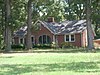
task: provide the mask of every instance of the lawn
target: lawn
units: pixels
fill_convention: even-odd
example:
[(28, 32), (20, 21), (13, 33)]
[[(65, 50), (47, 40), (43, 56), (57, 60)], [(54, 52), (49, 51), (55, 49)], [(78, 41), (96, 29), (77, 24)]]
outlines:
[(0, 75), (100, 75), (100, 53), (12, 53), (10, 54), (0, 54)]

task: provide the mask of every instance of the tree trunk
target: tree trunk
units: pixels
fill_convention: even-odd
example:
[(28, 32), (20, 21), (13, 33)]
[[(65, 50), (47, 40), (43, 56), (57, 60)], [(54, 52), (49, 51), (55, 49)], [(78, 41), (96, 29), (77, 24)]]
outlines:
[(32, 48), (32, 44), (31, 35), (31, 31), (32, 19), (32, 9), (31, 4), (32, 6), (32, 0), (29, 0), (28, 3), (28, 9), (27, 14), (28, 12), (27, 25), (27, 39), (26, 37), (27, 41), (26, 39), (27, 43), (26, 41), (27, 48), (28, 50)]
[(87, 11), (86, 15), (87, 25), (87, 33), (88, 45), (88, 49), (91, 50), (94, 48), (93, 43), (93, 33), (91, 25), (91, 18), (90, 20), (91, 15), (91, 11), (90, 0), (87, 0), (87, 8), (86, 6)]
[(11, 29), (9, 25), (10, 13), (10, 0), (5, 0), (5, 10), (6, 8), (5, 12), (6, 10), (5, 21), (5, 25), (6, 23), (5, 28), (5, 49), (6, 51), (10, 51), (11, 49)]

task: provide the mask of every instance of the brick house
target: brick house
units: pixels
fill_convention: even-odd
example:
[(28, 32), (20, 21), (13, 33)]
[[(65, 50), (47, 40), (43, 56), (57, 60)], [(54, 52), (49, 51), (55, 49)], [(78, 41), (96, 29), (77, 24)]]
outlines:
[[(59, 43), (57, 44), (60, 46), (62, 42), (70, 42), (72, 45), (80, 47), (86, 47), (87, 45), (87, 31), (86, 24), (86, 20), (79, 20), (69, 21), (65, 21), (58, 23), (54, 21), (54, 18), (48, 18), (48, 21), (42, 21), (38, 20), (35, 24), (35, 25), (39, 26), (39, 30), (38, 31), (34, 31), (34, 28), (31, 32), (32, 36), (31, 35), (32, 43), (35, 44), (50, 44), (53, 42)], [(27, 32), (26, 29), (27, 31), (27, 26), (24, 26), (22, 27), (17, 31), (14, 33), (13, 42), (13, 44), (19, 44), (23, 43), (21, 44), (26, 44), (26, 38), (25, 40)]]

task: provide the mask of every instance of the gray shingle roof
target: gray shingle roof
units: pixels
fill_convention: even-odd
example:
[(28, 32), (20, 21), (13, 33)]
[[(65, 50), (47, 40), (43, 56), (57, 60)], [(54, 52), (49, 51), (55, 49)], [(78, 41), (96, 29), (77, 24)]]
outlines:
[(14, 31), (14, 36), (17, 36), (22, 37), (27, 34), (27, 26), (24, 26), (22, 27), (18, 30), (15, 32)]
[(43, 24), (55, 34), (65, 34), (78, 33), (82, 32), (85, 28), (86, 30), (86, 20), (78, 20), (80, 21), (75, 20), (73, 21), (64, 21), (60, 23), (52, 22), (47, 22), (43, 21)]
[[(44, 27), (45, 27), (50, 30), (53, 34), (70, 34), (79, 33), (83, 31), (85, 28), (86, 30), (86, 20), (76, 20), (72, 21), (64, 21), (60, 23), (54, 22), (38, 21), (44, 25)], [(21, 28), (13, 34), (16, 36), (22, 36), (26, 35), (27, 31), (25, 30), (27, 30), (27, 26), (23, 26), (25, 27), (21, 27)]]

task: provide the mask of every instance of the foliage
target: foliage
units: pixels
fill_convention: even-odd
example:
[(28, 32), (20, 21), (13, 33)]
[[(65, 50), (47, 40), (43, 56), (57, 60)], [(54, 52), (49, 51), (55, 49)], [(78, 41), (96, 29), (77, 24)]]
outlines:
[(25, 49), (25, 45), (21, 44), (17, 44), (19, 45), (13, 45), (11, 46), (13, 50), (14, 49)]
[(65, 42), (61, 43), (61, 48), (73, 48), (74, 46), (69, 42)]
[(50, 49), (51, 47), (52, 49), (51, 44), (36, 44), (38, 45), (33, 45), (33, 48), (45, 49)]
[(4, 36), (0, 35), (0, 49), (3, 49), (4, 47), (4, 42), (3, 37)]
[(53, 47), (51, 48), (57, 48), (57, 43), (56, 42), (52, 42), (51, 46)]
[(42, 14), (41, 19), (43, 20), (48, 19), (46, 18), (51, 16), (55, 18), (55, 21), (59, 21), (57, 22), (64, 20), (65, 19), (64, 16), (64, 7), (65, 5), (62, 0), (49, 0), (45, 2), (44, 5), (41, 6), (42, 10), (41, 8), (40, 11)]
[(5, 15), (4, 8), (4, 4), (3, 0), (0, 0), (0, 48), (1, 50), (4, 46), (4, 41), (3, 37), (4, 39), (3, 35), (4, 29), (4, 23), (5, 25), (4, 20), (5, 22), (4, 13)]
[[(86, 4), (86, 0), (85, 1), (83, 0), (31, 0), (33, 1), (32, 4), (32, 12), (33, 10), (32, 17), (32, 23), (35, 23), (38, 19), (42, 20), (46, 20), (49, 16), (55, 17), (55, 21), (59, 22), (65, 20), (75, 20), (86, 19), (86, 8), (85, 10)], [(12, 34), (13, 36), (13, 32), (20, 28), (21, 26), (26, 25), (27, 21), (27, 15), (28, 15), (26, 11), (28, 10), (27, 6), (28, 0), (11, 0), (11, 16), (10, 14), (11, 18), (9, 20), (12, 32)], [(100, 38), (100, 20), (99, 22), (100, 14), (99, 16), (100, 12), (100, 0), (91, 0), (91, 12), (92, 10), (91, 15), (92, 13), (91, 17), (92, 23), (94, 26), (94, 30), (96, 33), (96, 38)], [(4, 35), (3, 36), (4, 38), (5, 22), (5, 6), (4, 4), (5, 0), (0, 0), (0, 35)], [(4, 41), (4, 39), (1, 40)], [(36, 25), (35, 27), (37, 27)], [(0, 37), (1, 39), (1, 36)]]

